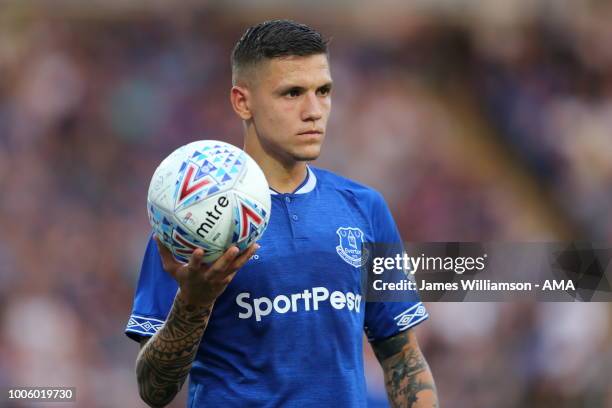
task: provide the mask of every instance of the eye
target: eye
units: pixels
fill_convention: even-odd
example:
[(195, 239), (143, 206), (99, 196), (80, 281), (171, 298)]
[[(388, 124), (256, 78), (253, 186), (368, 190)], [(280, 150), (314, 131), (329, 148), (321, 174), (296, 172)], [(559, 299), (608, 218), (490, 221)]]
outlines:
[(299, 89), (296, 88), (292, 88), (286, 92), (286, 96), (290, 97), (291, 98), (295, 98), (299, 96), (300, 96), (301, 93)]
[(323, 86), (325, 87), (319, 88), (318, 92), (321, 96), (325, 96), (329, 95), (331, 91), (331, 87), (327, 86)]

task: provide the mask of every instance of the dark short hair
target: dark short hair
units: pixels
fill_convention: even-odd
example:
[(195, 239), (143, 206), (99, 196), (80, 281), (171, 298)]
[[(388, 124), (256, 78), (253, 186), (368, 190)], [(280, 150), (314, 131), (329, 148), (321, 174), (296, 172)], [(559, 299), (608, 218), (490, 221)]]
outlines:
[(320, 33), (308, 26), (289, 20), (271, 20), (258, 24), (247, 29), (232, 51), (231, 58), (232, 73), (234, 82), (238, 71), (267, 59), (291, 56), (307, 56), (319, 54), (327, 54), (328, 41), (324, 39)]

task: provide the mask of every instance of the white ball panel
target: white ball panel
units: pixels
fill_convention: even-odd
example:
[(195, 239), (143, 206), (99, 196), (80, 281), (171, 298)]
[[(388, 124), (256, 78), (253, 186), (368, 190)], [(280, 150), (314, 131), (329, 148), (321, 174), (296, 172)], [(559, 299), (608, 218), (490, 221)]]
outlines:
[(176, 212), (175, 217), (196, 239), (204, 241), (217, 247), (224, 248), (227, 243), (227, 231), (231, 230), (233, 202), (233, 196), (231, 192), (225, 192), (214, 195), (187, 208)]
[[(237, 181), (234, 188), (238, 191), (253, 199), (269, 211), (271, 207), (271, 197), (267, 181), (263, 172), (254, 160), (250, 156), (246, 155), (248, 164), (245, 171)], [(263, 185), (267, 188), (262, 188)]]

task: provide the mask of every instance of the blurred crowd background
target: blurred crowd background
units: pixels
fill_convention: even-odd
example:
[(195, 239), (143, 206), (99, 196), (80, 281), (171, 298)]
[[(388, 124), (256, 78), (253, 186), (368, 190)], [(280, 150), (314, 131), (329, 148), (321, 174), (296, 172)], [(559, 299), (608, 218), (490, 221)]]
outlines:
[[(317, 164), (377, 188), (387, 199), (406, 241), (612, 241), (612, 56), (612, 3), (603, 1), (378, 1), (252, 2), (236, 0), (223, 3), (119, 1), (20, 1), (0, 2), (0, 389), (12, 385), (76, 385), (79, 407), (140, 407), (133, 367), (138, 345), (122, 335), (130, 310), (141, 258), (149, 230), (145, 209), (146, 191), (155, 166), (175, 147), (196, 139), (218, 138), (241, 146), (242, 125), (229, 106), (229, 53), (247, 26), (271, 18), (290, 18), (310, 24), (332, 38), (330, 53), (335, 97), (324, 153)], [(430, 320), (416, 330), (434, 373), (443, 408), (507, 407), (612, 407), (612, 306), (605, 303), (429, 303)], [(365, 346), (371, 407), (386, 406), (380, 367)], [(171, 406), (184, 406), (184, 392)]]

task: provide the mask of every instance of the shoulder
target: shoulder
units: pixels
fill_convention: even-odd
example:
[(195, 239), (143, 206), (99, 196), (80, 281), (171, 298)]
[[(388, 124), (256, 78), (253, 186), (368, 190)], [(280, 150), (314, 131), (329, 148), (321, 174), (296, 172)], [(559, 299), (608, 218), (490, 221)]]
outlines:
[(384, 203), (384, 198), (378, 191), (371, 187), (360, 183), (327, 170), (311, 166), (310, 168), (317, 178), (317, 184), (322, 191), (333, 191), (352, 198), (363, 205), (374, 206), (380, 205)]
[(349, 204), (349, 206), (360, 214), (370, 225), (374, 234), (375, 239), (380, 242), (397, 242), (400, 238), (393, 217), (381, 193), (370, 187), (341, 176), (327, 170), (311, 167), (312, 171), (317, 178), (317, 189), (320, 197), (328, 203), (335, 206), (339, 199)]

